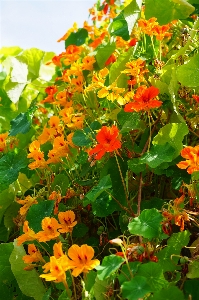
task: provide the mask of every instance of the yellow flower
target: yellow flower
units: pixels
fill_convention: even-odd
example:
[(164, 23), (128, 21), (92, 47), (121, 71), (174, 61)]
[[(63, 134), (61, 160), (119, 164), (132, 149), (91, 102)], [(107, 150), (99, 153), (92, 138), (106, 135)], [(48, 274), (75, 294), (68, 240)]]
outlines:
[(69, 263), (72, 269), (73, 269), (72, 274), (72, 275), (76, 277), (82, 272), (87, 273), (101, 263), (100, 262), (98, 259), (96, 259), (92, 260), (92, 259), (94, 255), (94, 250), (92, 247), (85, 244), (80, 247), (77, 245), (75, 244), (71, 246), (68, 251), (68, 255), (71, 259), (70, 263)]
[[(67, 256), (65, 255), (58, 259), (54, 256), (50, 257), (50, 262), (43, 266), (44, 270), (45, 268), (44, 272), (50, 271), (50, 273), (41, 275), (39, 276), (43, 278), (47, 281), (54, 281), (58, 283), (59, 282), (65, 282), (66, 280), (66, 276), (65, 272), (69, 269), (70, 269), (69, 260)], [(47, 269), (46, 267), (47, 264)]]
[(65, 212), (60, 212), (58, 215), (59, 222), (61, 223), (61, 229), (59, 229), (60, 234), (61, 233), (65, 233), (72, 232), (73, 228), (77, 223), (78, 222), (73, 220), (75, 220), (75, 215), (73, 211), (70, 210)]

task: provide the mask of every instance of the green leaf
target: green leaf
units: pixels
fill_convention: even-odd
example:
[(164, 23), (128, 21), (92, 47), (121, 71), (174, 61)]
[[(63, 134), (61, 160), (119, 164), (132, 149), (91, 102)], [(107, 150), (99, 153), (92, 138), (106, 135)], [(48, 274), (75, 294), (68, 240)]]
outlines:
[(97, 277), (101, 280), (107, 279), (109, 276), (117, 271), (123, 263), (125, 261), (124, 258), (114, 255), (110, 255), (105, 257), (104, 258), (101, 265), (96, 267), (97, 271)]
[(49, 299), (51, 295), (51, 286), (46, 292), (43, 297), (42, 300), (49, 300)]
[(33, 80), (39, 77), (39, 72), (43, 57), (44, 57), (45, 52), (39, 49), (35, 48), (30, 48), (32, 49), (25, 50), (19, 57), (19, 59), (26, 62), (28, 66), (28, 70), (29, 72), (28, 77), (32, 80)]
[(131, 234), (134, 234), (143, 236), (145, 238), (151, 239), (159, 236), (159, 235), (161, 231), (161, 224), (160, 224), (163, 218), (161, 214), (154, 208), (150, 209), (143, 210), (139, 217), (134, 218), (129, 224), (128, 227)]
[(144, 171), (145, 169), (146, 171), (146, 167), (145, 163), (143, 164), (139, 162), (141, 161), (137, 158), (134, 158), (128, 161), (128, 165), (131, 171), (136, 174), (138, 175), (139, 173)]
[(69, 290), (70, 297), (66, 291), (65, 289), (59, 297), (58, 300), (70, 300), (72, 295), (72, 293), (70, 289)]
[(87, 198), (92, 202), (94, 202), (97, 197), (103, 192), (108, 189), (112, 187), (111, 178), (110, 180), (110, 175), (106, 175), (108, 176), (104, 176), (99, 182), (98, 185), (93, 187), (86, 195)]
[(189, 295), (193, 296), (192, 297), (191, 299), (194, 300), (198, 300), (199, 290), (198, 279), (194, 279), (190, 280), (186, 280), (184, 286), (184, 292), (187, 300), (188, 299), (190, 298)]
[(146, 277), (147, 281), (148, 285), (149, 284), (151, 291), (155, 292), (156, 291), (160, 290), (164, 287), (168, 287), (168, 283), (165, 279), (163, 273), (163, 271), (159, 263), (152, 262), (148, 262), (150, 263), (142, 264), (139, 268), (137, 274), (137, 275)]
[[(111, 192), (111, 195), (119, 201), (123, 206), (127, 206), (126, 197), (126, 196), (122, 180), (123, 177), (123, 179), (126, 178), (127, 166), (127, 160), (123, 159), (118, 156), (116, 162), (116, 158), (114, 157), (109, 158), (108, 162), (104, 165), (104, 167), (101, 172), (101, 176), (103, 176), (105, 174), (109, 174), (111, 179), (112, 184), (112, 188), (113, 192)], [(118, 204), (118, 210), (120, 210), (121, 209)], [(122, 179), (121, 176), (122, 174)], [(119, 167), (118, 165), (119, 163)]]
[(193, 278), (199, 278), (199, 262), (197, 261), (193, 261), (189, 264), (188, 269), (188, 273), (186, 275), (187, 277), (192, 279)]
[(14, 248), (11, 254), (9, 259), (11, 266), (12, 271), (16, 279), (20, 289), (26, 296), (32, 297), (36, 300), (42, 300), (43, 297), (46, 291), (41, 279), (39, 277), (38, 273), (34, 270), (28, 271), (28, 272), (24, 270), (25, 264), (22, 259), (22, 257), (27, 254), (26, 253), (23, 247), (24, 246), (17, 246), (15, 241), (14, 244)]
[(187, 125), (184, 123), (171, 123), (164, 126), (160, 129), (158, 133), (154, 138), (152, 142), (153, 145), (164, 145), (167, 143), (169, 143), (172, 147), (176, 149), (175, 156), (174, 154), (173, 159), (177, 157), (180, 153), (183, 147), (182, 141), (183, 141), (185, 135), (187, 135), (189, 131)]
[(54, 205), (54, 201), (50, 200), (45, 200), (47, 201), (42, 201), (37, 204), (32, 205), (29, 210), (26, 218), (29, 223), (29, 227), (35, 231), (36, 232), (37, 232), (43, 229), (41, 229), (41, 224), (42, 220), (46, 217), (50, 217), (53, 210)]
[(184, 300), (184, 296), (182, 291), (178, 288), (175, 286), (169, 286), (168, 288), (160, 290), (161, 291), (155, 291), (154, 295), (152, 299), (155, 300), (176, 300), (176, 299), (180, 300)]
[(20, 83), (27, 83), (28, 68), (27, 64), (20, 61), (14, 57), (12, 59), (12, 64), (11, 79), (10, 77), (11, 82)]
[(108, 298), (105, 296), (106, 290), (107, 292), (108, 280), (99, 280), (98, 276), (97, 278), (96, 276), (94, 287), (93, 285), (94, 295), (96, 300), (105, 300)]
[(155, 168), (164, 162), (171, 162), (176, 151), (177, 150), (168, 143), (167, 143), (163, 145), (153, 145), (150, 150), (150, 151), (144, 154), (139, 160), (141, 163), (145, 163), (149, 165), (151, 168)]
[[(119, 131), (122, 133), (128, 132), (132, 130), (139, 129), (140, 129), (141, 125), (140, 124), (141, 122), (139, 114), (135, 113), (131, 113), (131, 116), (129, 115), (126, 116), (126, 120), (122, 127), (123, 128)], [(121, 111), (118, 115), (119, 120), (121, 115), (122, 115)], [(127, 114), (129, 113), (124, 113)]]
[(104, 46), (103, 44), (103, 46), (99, 46), (97, 49), (96, 60), (101, 70), (105, 65), (105, 63), (112, 53), (115, 51), (116, 47), (115, 43), (111, 43), (113, 44), (108, 44)]
[(21, 169), (26, 167), (27, 165), (28, 160), (27, 159), (27, 155), (26, 151), (23, 150), (16, 154), (13, 152), (9, 152), (3, 156), (0, 160), (0, 192), (4, 190), (9, 187), (10, 184), (17, 180), (19, 172)]
[(9, 258), (12, 252), (14, 247), (13, 248), (13, 243), (1, 243), (0, 246), (0, 284), (6, 285), (14, 279), (14, 276), (11, 270), (11, 266), (9, 260)]
[(5, 90), (8, 96), (13, 103), (17, 103), (21, 95), (23, 90), (26, 85), (26, 83), (20, 83), (10, 82), (6, 85)]
[(86, 291), (90, 292), (91, 289), (95, 283), (95, 281), (97, 274), (95, 271), (92, 270), (86, 275), (85, 280), (85, 287)]
[[(19, 206), (21, 205), (15, 202), (12, 202), (10, 206), (6, 209), (4, 216), (4, 224), (8, 231), (9, 231), (17, 225), (13, 222), (14, 217), (15, 219), (21, 206)], [(0, 200), (0, 204), (1, 206), (1, 202)], [(4, 190), (3, 194), (5, 192)], [(1, 198), (1, 194), (0, 196)], [(7, 200), (7, 197), (6, 198)], [(9, 204), (9, 201), (8, 202)]]
[(17, 46), (13, 46), (15, 47), (2, 47), (0, 50), (0, 61), (3, 61), (6, 57), (11, 56), (15, 56), (19, 54), (23, 49)]
[(147, 279), (143, 276), (136, 276), (129, 281), (124, 282), (121, 287), (122, 289), (122, 295), (125, 299), (132, 300), (137, 300), (142, 298), (148, 293), (152, 290), (147, 282)]
[(180, 83), (184, 86), (189, 87), (195, 87), (199, 86), (199, 53), (198, 53), (190, 59), (189, 62), (178, 67), (176, 73), (177, 71), (177, 78)]
[(188, 18), (191, 13), (196, 9), (186, 1), (184, 0), (163, 0), (165, 1), (157, 0), (146, 0), (145, 3), (145, 13), (146, 19), (149, 19), (153, 17), (156, 17), (159, 24), (162, 25), (166, 24), (174, 20), (180, 19), (184, 19)]
[(25, 113), (21, 113), (14, 119), (10, 122), (11, 126), (11, 129), (9, 135), (11, 136), (15, 136), (19, 133), (23, 133), (22, 134), (26, 133), (30, 130), (31, 124), (31, 123), (28, 117), (28, 113), (27, 112)]
[(120, 13), (113, 21), (110, 26), (109, 31), (111, 34), (111, 36), (119, 36), (123, 38), (124, 40), (128, 41), (130, 37), (128, 29), (128, 24), (124, 17), (122, 13)]
[(159, 265), (160, 264), (163, 271), (163, 272), (170, 271), (175, 271), (177, 263), (178, 263), (179, 257), (176, 257), (181, 254), (181, 249), (188, 244), (189, 240), (190, 233), (187, 231), (183, 231), (178, 233), (173, 233), (171, 237), (168, 239), (167, 243), (167, 247), (164, 248), (157, 253), (158, 261)]
[(90, 229), (83, 223), (78, 223), (74, 228), (72, 233), (73, 237), (77, 237), (75, 238), (80, 237), (78, 238), (83, 237), (84, 237), (88, 231)]
[(0, 193), (0, 224), (2, 219), (2, 218), (5, 212), (10, 205), (14, 202), (15, 196), (15, 190), (13, 186), (10, 186), (9, 189), (7, 189)]
[(58, 190), (60, 191), (62, 195), (66, 195), (66, 192), (68, 188), (69, 184), (69, 180), (67, 175), (60, 173), (62, 174), (55, 175), (55, 177), (51, 185), (51, 191)]
[(117, 86), (121, 88), (126, 88), (127, 86), (127, 78), (126, 74), (122, 74), (121, 71), (123, 71), (125, 68), (126, 63), (129, 61), (130, 57), (132, 54), (132, 49), (129, 49), (127, 52), (123, 53), (118, 57), (117, 61), (112, 64), (110, 68), (109, 75), (109, 83), (112, 84), (116, 79), (117, 81)]
[(142, 0), (133, 0), (135, 1), (131, 1), (129, 5), (126, 6), (122, 12), (125, 19), (127, 23), (129, 35), (131, 35), (131, 33), (133, 29), (138, 18), (140, 18), (142, 4)]
[(76, 130), (74, 133), (73, 137), (72, 138), (72, 142), (77, 146), (85, 146), (89, 147), (92, 143), (92, 140), (91, 139), (84, 130)]
[(75, 34), (73, 31), (65, 41), (65, 48), (66, 48), (70, 45), (74, 45), (79, 46), (83, 45), (85, 43), (86, 39), (88, 36), (88, 32), (87, 30), (83, 28), (79, 28), (77, 32)]
[(108, 193), (104, 192), (102, 192), (92, 203), (92, 210), (93, 214), (99, 217), (105, 217), (111, 214), (116, 210), (117, 210), (117, 205), (115, 202)]
[[(121, 272), (118, 277), (119, 281), (121, 285), (128, 280), (127, 279), (127, 278), (131, 279), (131, 276), (136, 274), (138, 270), (139, 265), (140, 267), (141, 262), (137, 261), (133, 261), (135, 262), (129, 262), (128, 265), (129, 265), (128, 268), (126, 264), (124, 264), (122, 265)], [(130, 274), (129, 269), (130, 268), (132, 274)]]

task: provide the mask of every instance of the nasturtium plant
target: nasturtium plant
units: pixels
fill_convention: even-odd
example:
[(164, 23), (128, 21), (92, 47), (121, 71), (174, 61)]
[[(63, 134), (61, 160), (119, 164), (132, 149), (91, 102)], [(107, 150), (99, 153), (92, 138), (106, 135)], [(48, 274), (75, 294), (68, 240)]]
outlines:
[(57, 42), (64, 41), (64, 50), (59, 54), (34, 48), (24, 50), (17, 46), (0, 48), (0, 259), (0, 297), (10, 300), (17, 299), (25, 300), (72, 299), (104, 300), (108, 299), (151, 300), (198, 299), (198, 273), (199, 155), (199, 100), (198, 47), (199, 33), (198, 0), (144, 0), (99, 0), (89, 11), (90, 18), (78, 27), (76, 22)]

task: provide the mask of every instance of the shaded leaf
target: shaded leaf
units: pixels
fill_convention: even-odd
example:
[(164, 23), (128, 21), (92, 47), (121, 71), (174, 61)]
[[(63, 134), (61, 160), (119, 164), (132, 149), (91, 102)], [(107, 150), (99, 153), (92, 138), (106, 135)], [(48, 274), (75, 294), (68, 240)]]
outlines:
[(77, 146), (87, 146), (87, 147), (91, 145), (92, 144), (92, 140), (91, 139), (87, 134), (85, 131), (86, 130), (76, 130), (74, 133), (73, 137), (72, 138), (72, 142)]
[(73, 45), (80, 46), (84, 44), (86, 39), (88, 36), (88, 32), (87, 30), (83, 28), (79, 28), (77, 32), (72, 32), (69, 36), (65, 41), (65, 47), (66, 49), (69, 45)]
[(105, 217), (109, 215), (115, 211), (116, 209), (117, 211), (117, 205), (116, 203), (111, 197), (108, 193), (104, 192), (102, 192), (92, 203), (92, 208), (93, 214), (99, 217)]
[(110, 175), (106, 175), (108, 176), (104, 176), (99, 182), (98, 185), (93, 187), (86, 195), (87, 198), (92, 202), (94, 202), (97, 197), (103, 192), (108, 189), (112, 187), (112, 183), (110, 177)]
[(144, 297), (145, 295), (151, 291), (151, 289), (147, 281), (146, 277), (142, 276), (136, 276), (129, 281), (124, 282), (121, 287), (122, 289), (122, 295), (125, 299), (132, 300), (137, 300)]
[(21, 169), (26, 167), (28, 162), (27, 155), (26, 151), (22, 150), (19, 153), (9, 152), (3, 156), (0, 160), (0, 192), (4, 190), (9, 187), (10, 184), (17, 180), (19, 172)]
[(168, 288), (157, 291), (154, 293), (153, 300), (176, 300), (176, 299), (180, 300), (184, 300), (184, 296), (182, 291), (178, 288), (175, 286), (169, 286)]
[(74, 228), (72, 233), (73, 237), (77, 237), (75, 238), (80, 237), (78, 238), (83, 237), (84, 237), (88, 231), (90, 229), (83, 223), (80, 223), (76, 224)]
[(5, 212), (9, 206), (13, 203), (14, 203), (15, 195), (15, 190), (13, 186), (10, 186), (9, 189), (7, 189), (0, 193), (0, 224), (2, 219), (2, 218)]
[(182, 248), (188, 244), (189, 240), (190, 233), (187, 231), (182, 231), (184, 232), (174, 233), (173, 233), (171, 237), (168, 239), (167, 243), (167, 247), (164, 248), (157, 253), (158, 261), (159, 265), (160, 264), (163, 271), (163, 272), (170, 271), (174, 271), (176, 270), (176, 266), (178, 262), (179, 258), (178, 255), (180, 255), (181, 251)]
[(28, 119), (28, 114), (27, 112), (25, 113), (21, 113), (14, 119), (10, 122), (11, 126), (11, 129), (9, 134), (10, 136), (14, 136), (18, 134), (19, 133), (23, 133), (23, 134), (28, 132), (29, 131), (31, 127), (31, 123), (29, 117)]
[(56, 175), (51, 185), (51, 191), (58, 190), (60, 191), (62, 195), (66, 195), (66, 192), (69, 185), (69, 180), (67, 175), (62, 173), (57, 175)]
[(50, 200), (45, 200), (47, 201), (42, 201), (37, 204), (32, 205), (29, 210), (26, 218), (29, 223), (29, 227), (32, 229), (36, 232), (37, 232), (43, 229), (41, 229), (41, 224), (42, 220), (46, 217), (50, 217), (52, 213), (54, 205), (54, 201)]

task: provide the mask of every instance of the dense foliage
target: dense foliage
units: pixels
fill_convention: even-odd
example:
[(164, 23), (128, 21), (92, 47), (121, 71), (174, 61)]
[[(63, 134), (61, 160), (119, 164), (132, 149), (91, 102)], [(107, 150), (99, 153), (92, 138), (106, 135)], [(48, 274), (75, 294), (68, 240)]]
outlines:
[(80, 29), (75, 23), (58, 42), (64, 42), (65, 50), (59, 55), (34, 48), (26, 50), (16, 47), (3, 47), (0, 51), (1, 72), (0, 77), (0, 220), (0, 294), (2, 299), (13, 300), (83, 299), (176, 300), (197, 300), (199, 293), (199, 141), (199, 33), (199, 0), (135, 0), (131, 1), (107, 0), (102, 3), (98, 1), (90, 11), (90, 23), (85, 22)]

